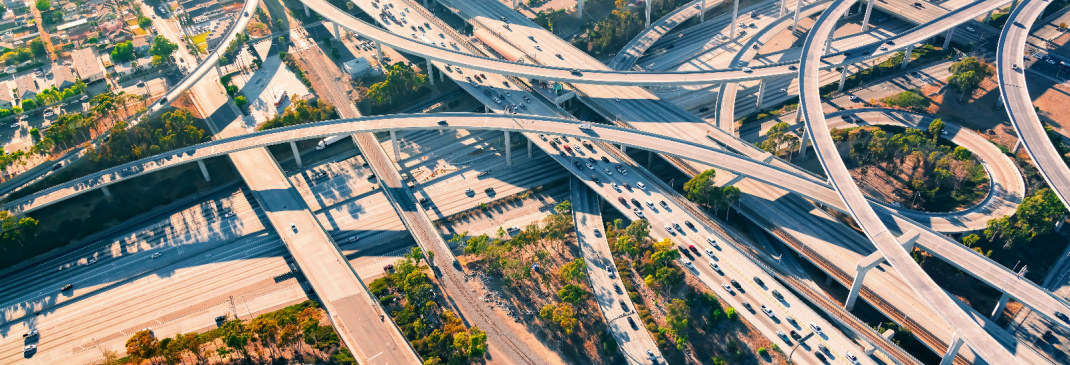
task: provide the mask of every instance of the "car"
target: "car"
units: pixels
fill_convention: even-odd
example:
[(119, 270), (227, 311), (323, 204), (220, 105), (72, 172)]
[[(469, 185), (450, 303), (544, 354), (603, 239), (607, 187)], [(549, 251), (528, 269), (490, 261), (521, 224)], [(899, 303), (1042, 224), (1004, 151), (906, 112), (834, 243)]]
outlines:
[(600, 158), (603, 162), (608, 163), (610, 163), (609, 159), (607, 157), (603, 156), (600, 157)]
[(638, 326), (632, 317), (627, 317), (630, 327), (634, 330), (638, 330), (639, 328)]
[(760, 306), (761, 311), (771, 318), (774, 318), (775, 316), (772, 310), (765, 305), (764, 304)]
[(858, 364), (858, 362), (857, 357), (850, 352), (849, 351), (844, 353), (845, 358), (849, 360), (851, 363)]
[(10, 124), (10, 128), (19, 128), (22, 126), (17, 122)]
[(736, 280), (733, 279), (729, 281), (731, 282), (731, 283), (736, 289), (741, 291), (742, 292), (743, 292), (743, 288), (742, 287)]
[(797, 66), (793, 64), (794, 65), (789, 65), (788, 68), (790, 70), (798, 70), (798, 67)]
[(765, 285), (763, 280), (756, 276), (754, 276), (753, 279), (758, 285), (764, 287)]
[(823, 332), (820, 326), (819, 326), (815, 323), (811, 322), (810, 324), (809, 322), (809, 326), (813, 331), (813, 332), (819, 335), (823, 334)]
[(781, 330), (777, 330), (776, 333), (778, 336), (782, 338), (785, 342), (789, 342), (790, 344), (788, 336), (782, 331)]
[(612, 279), (616, 277), (615, 272), (607, 269), (607, 273), (608, 277)]
[(664, 201), (663, 200), (658, 203), (662, 206), (662, 208), (668, 209), (666, 208), (668, 208), (668, 204)]
[(654, 209), (655, 206), (654, 205), (651, 201), (647, 200), (644, 202), (649, 208)]
[(743, 67), (742, 70), (743, 72), (748, 73), (752, 72), (753, 70), (751, 68), (747, 67)]
[(630, 312), (630, 310), (626, 303), (622, 298), (620, 301), (619, 299), (619, 303), (623, 311), (628, 312)]
[(826, 358), (821, 352), (817, 351), (814, 352), (816, 358), (823, 363), (825, 363), (827, 362)]
[(584, 170), (584, 166), (578, 161), (574, 161), (574, 164), (578, 170)]
[(701, 255), (697, 248), (693, 245), (689, 245), (689, 249), (694, 253), (699, 256)]
[(646, 350), (646, 351), (650, 359), (656, 359), (656, 355), (649, 349)]
[(788, 316), (786, 319), (792, 326), (798, 327), (798, 325), (796, 321), (793, 317)]
[(298, 233), (298, 229), (296, 225), (295, 224), (291, 222), (290, 225), (291, 230), (296, 234)]
[(622, 290), (618, 284), (614, 283), (613, 285), (614, 289), (614, 291), (618, 294), (622, 294)]
[[(614, 182), (615, 183), (611, 183), (611, 186), (614, 190), (619, 191), (620, 191), (620, 189), (618, 185)], [(622, 197), (621, 199), (623, 199)]]
[(684, 254), (688, 254), (688, 251), (682, 246), (676, 246), (676, 247), (680, 252)]
[(632, 191), (632, 190), (631, 186), (627, 183), (626, 182), (621, 184), (624, 186), (625, 190), (626, 189), (630, 191)]
[(1054, 312), (1055, 317), (1065, 322), (1070, 323), (1070, 317), (1060, 312), (1056, 311), (1057, 312)]
[(637, 182), (636, 185), (636, 187), (642, 190), (645, 190), (645, 184), (644, 184), (641, 182)]
[(637, 208), (642, 209), (642, 205), (641, 204), (637, 199), (633, 198), (629, 201)]
[(644, 216), (643, 212), (638, 209), (639, 208), (634, 208), (633, 211), (637, 217), (642, 218), (644, 218)]
[(444, 126), (448, 125), (448, 123), (447, 121), (443, 119), (444, 120), (440, 120), (436, 123), (439, 125)]
[(710, 263), (709, 261), (709, 266), (714, 270), (719, 273), (721, 273), (722, 272), (719, 266), (715, 263), (711, 261)]
[(691, 269), (694, 269), (693, 262), (687, 259), (681, 259), (681, 260), (684, 264), (686, 266)]
[(163, 254), (159, 252), (157, 252), (151, 255), (152, 260), (153, 259), (155, 259), (161, 256)]
[(744, 308), (751, 312), (755, 312), (754, 311), (751, 304), (749, 302), (743, 301), (742, 304)]
[(613, 174), (612, 171), (606, 168), (603, 168), (603, 172), (607, 175), (611, 175)]
[(919, 8), (923, 8), (923, 6), (921, 2), (915, 2), (914, 1), (913, 6)]
[(704, 249), (707, 255), (712, 258), (713, 256), (714, 258), (714, 253), (711, 249), (705, 248), (707, 249)]
[(488, 187), (484, 189), (484, 192), (489, 195), (490, 193), (491, 195), (494, 191), (494, 188), (492, 187)]
[(695, 227), (692, 222), (688, 221), (690, 220), (685, 220), (684, 224), (688, 227), (692, 229), (693, 231), (695, 228)]
[(707, 107), (702, 107), (697, 110), (700, 112), (700, 113), (708, 111), (710, 109)]
[(73, 285), (71, 284), (65, 284), (61, 289), (61, 291), (67, 291), (72, 289), (73, 287)]
[(226, 320), (227, 316), (225, 315), (221, 315), (214, 318), (215, 322), (222, 322)]
[(359, 240), (359, 238), (355, 236), (353, 236), (348, 239), (348, 242), (351, 242), (349, 243), (355, 242)]
[(230, 212), (225, 213), (223, 217), (226, 218), (231, 218), (236, 216), (236, 213), (232, 211), (228, 211)]
[(772, 292), (772, 295), (778, 300), (783, 301), (784, 299), (783, 295), (778, 291), (774, 289)]
[(598, 228), (594, 228), (596, 229), (593, 229), (593, 233), (595, 236), (596, 237), (602, 237), (602, 235), (599, 229)]
[(727, 283), (723, 283), (722, 286), (729, 294), (734, 295), (736, 295), (735, 294), (731, 286)]
[(93, 264), (98, 261), (97, 260), (96, 258), (90, 258), (87, 260), (87, 264)]
[(600, 179), (596, 176), (592, 174), (591, 176), (590, 174), (592, 181), (593, 181), (597, 184), (599, 184), (601, 183)]
[(975, 28), (971, 26), (969, 26), (965, 27), (966, 30), (972, 32), (976, 31), (975, 30)]
[(673, 228), (669, 225), (665, 225), (664, 227), (666, 231), (670, 234), (675, 235)]
[(24, 353), (27, 353), (32, 352), (36, 350), (36, 345), (34, 344), (24, 345)]
[(383, 270), (387, 272), (391, 272), (394, 270), (394, 266), (392, 264), (388, 264), (383, 267)]
[(859, 102), (863, 100), (859, 97), (855, 95), (851, 95), (850, 97), (849, 95), (849, 99), (854, 102)]
[(673, 222), (672, 225), (676, 230), (682, 231), (681, 226), (677, 223)]
[(474, 190), (470, 188), (466, 188), (465, 191), (466, 195), (474, 195)]
[[(831, 354), (827, 347), (822, 344), (819, 343), (817, 346), (819, 350), (820, 351), (829, 354)], [(792, 317), (788, 317), (789, 319)]]
[(593, 164), (592, 164), (588, 162), (588, 163), (585, 164), (588, 169), (592, 169), (593, 170), (594, 168)]
[(802, 339), (802, 336), (797, 333), (796, 331), (792, 330), (789, 333), (792, 339), (798, 341)]
[(22, 337), (26, 338), (30, 338), (35, 337), (39, 335), (38, 331), (35, 329), (31, 329), (27, 332), (23, 333)]

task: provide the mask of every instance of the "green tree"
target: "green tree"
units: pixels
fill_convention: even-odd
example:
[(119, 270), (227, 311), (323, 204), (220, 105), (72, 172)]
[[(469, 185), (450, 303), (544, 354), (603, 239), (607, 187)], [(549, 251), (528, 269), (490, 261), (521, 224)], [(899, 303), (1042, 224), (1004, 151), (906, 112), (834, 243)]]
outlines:
[(719, 198), (716, 187), (712, 184), (716, 174), (715, 169), (709, 169), (699, 174), (692, 178), (684, 184), (683, 188), (686, 198), (697, 203), (707, 205), (712, 205)]
[(566, 334), (572, 334), (574, 326), (579, 322), (575, 317), (575, 313), (571, 305), (564, 303), (559, 303), (553, 311), (553, 321), (559, 325)]
[(150, 330), (142, 330), (133, 334), (126, 343), (126, 351), (128, 356), (136, 362), (148, 360), (157, 355), (158, 347), (159, 343)]
[(151, 18), (143, 16), (138, 16), (138, 23), (140, 28), (143, 29), (147, 29), (151, 26), (152, 26), (153, 22)]
[(572, 210), (570, 201), (566, 200), (559, 204), (554, 207), (554, 210), (557, 214), (562, 215), (566, 215), (571, 214), (571, 210)]
[(37, 58), (41, 58), (47, 56), (48, 54), (45, 44), (41, 38), (36, 38), (31, 40), (29, 44), (32, 54)]
[(43, 12), (47, 11), (51, 9), (51, 4), (49, 0), (36, 0), (35, 5), (36, 9), (41, 12)]
[(558, 291), (558, 295), (561, 301), (569, 303), (575, 303), (583, 299), (589, 293), (581, 287), (576, 285), (568, 284)]
[(114, 47), (111, 53), (111, 57), (113, 62), (117, 64), (133, 61), (136, 58), (135, 51), (131, 41), (127, 41), (118, 44)]
[(245, 96), (240, 95), (235, 97), (234, 96), (234, 101), (235, 105), (239, 108), (243, 110), (245, 106), (248, 102)]
[(565, 263), (559, 270), (559, 276), (563, 281), (571, 283), (586, 277), (586, 262), (582, 259), (578, 259)]
[(934, 142), (939, 138), (945, 127), (945, 123), (939, 118), (937, 118), (932, 121), (928, 127), (928, 130), (931, 135)]
[(156, 61), (156, 57), (159, 57), (161, 63), (168, 63), (172, 62), (170, 56), (178, 49), (178, 45), (170, 41), (166, 37), (159, 35), (154, 38), (152, 46), (150, 48), (149, 53), (154, 56), (154, 66)]
[(970, 235), (963, 236), (962, 239), (963, 244), (969, 247), (971, 247), (977, 242), (980, 240), (980, 236), (976, 234), (968, 234)]

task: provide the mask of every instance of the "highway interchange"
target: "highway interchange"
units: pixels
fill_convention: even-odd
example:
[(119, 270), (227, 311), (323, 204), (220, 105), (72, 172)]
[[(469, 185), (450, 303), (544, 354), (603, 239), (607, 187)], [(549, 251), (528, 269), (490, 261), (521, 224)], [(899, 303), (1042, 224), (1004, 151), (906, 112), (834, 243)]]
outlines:
[[(909, 211), (890, 214), (887, 208), (871, 206), (847, 175), (829, 140), (820, 98), (815, 98), (816, 87), (828, 81), (830, 73), (819, 76), (818, 69), (827, 69), (842, 65), (846, 66), (872, 57), (878, 57), (921, 41), (1003, 4), (997, 1), (977, 1), (941, 16), (937, 20), (891, 38), (895, 40), (895, 49), (879, 50), (866, 55), (845, 56), (841, 51), (831, 55), (839, 58), (829, 58), (821, 48), (835, 25), (838, 15), (854, 4), (841, 0), (830, 4), (828, 10), (819, 18), (802, 49), (802, 64), (799, 66), (803, 116), (817, 153), (830, 177), (832, 189), (819, 178), (797, 171), (788, 163), (774, 159), (758, 158), (745, 150), (741, 151), (739, 139), (727, 140), (717, 133), (695, 133), (692, 127), (676, 129), (659, 122), (647, 127), (635, 123), (642, 120), (656, 120), (660, 108), (668, 114), (661, 115), (679, 115), (655, 96), (638, 88), (589, 87), (583, 85), (706, 85), (719, 82), (751, 81), (775, 76), (789, 76), (787, 63), (768, 67), (756, 67), (752, 73), (739, 70), (726, 71), (720, 68), (706, 71), (684, 72), (613, 72), (562, 42), (560, 48), (569, 60), (577, 61), (583, 77), (573, 75), (562, 63), (550, 58), (545, 66), (519, 64), (484, 58), (481, 55), (466, 55), (464, 52), (445, 51), (403, 38), (404, 27), (398, 37), (356, 20), (325, 2), (310, 0), (305, 4), (350, 31), (358, 30), (361, 35), (434, 61), (439, 72), (452, 78), (479, 99), (484, 95), (479, 90), (498, 90), (500, 87), (481, 86), (465, 82), (459, 74), (461, 65), (474, 70), (570, 82), (588, 103), (606, 117), (615, 116), (626, 129), (596, 125), (588, 130), (580, 130), (574, 120), (560, 119), (566, 117), (559, 109), (533, 102), (532, 108), (539, 108), (528, 112), (543, 117), (496, 115), (434, 114), (435, 115), (384, 116), (334, 121), (261, 133), (253, 133), (223, 139), (152, 157), (91, 176), (24, 199), (22, 205), (8, 205), (16, 211), (28, 211), (132, 177), (173, 166), (231, 153), (232, 156), (262, 153), (261, 157), (234, 160), (239, 170), (255, 171), (273, 158), (261, 146), (321, 138), (341, 133), (367, 133), (404, 131), (403, 141), (421, 134), (427, 146), (424, 153), (450, 147), (444, 141), (469, 133), (473, 140), (498, 140), (489, 136), (500, 135), (500, 131), (522, 133), (529, 142), (529, 151), (534, 144), (576, 176), (573, 182), (580, 181), (605, 198), (605, 201), (623, 212), (630, 212), (633, 207), (611, 198), (618, 195), (665, 202), (661, 208), (650, 207), (645, 218), (651, 221), (652, 235), (656, 238), (671, 238), (682, 245), (694, 244), (695, 246), (713, 249), (695, 228), (695, 234), (675, 231), (675, 233), (660, 228), (678, 222), (682, 218), (661, 213), (661, 209), (669, 212), (678, 212), (698, 222), (700, 227), (718, 242), (732, 242), (731, 238), (714, 234), (720, 230), (705, 226), (703, 219), (691, 216), (690, 210), (678, 206), (680, 198), (673, 199), (671, 189), (610, 144), (645, 149), (674, 158), (717, 167), (720, 170), (745, 173), (750, 179), (801, 195), (852, 214), (858, 221), (878, 250), (913, 290), (921, 294), (924, 304), (937, 308), (938, 318), (933, 319), (950, 322), (949, 329), (973, 351), (991, 363), (1029, 362), (1020, 358), (1012, 360), (1006, 352), (999, 350), (1005, 348), (990, 337), (992, 329), (987, 333), (975, 324), (974, 318), (961, 311), (958, 306), (917, 267), (884, 225), (889, 222), (907, 222), (907, 227), (917, 224), (902, 216), (917, 220)], [(348, 195), (335, 195), (333, 202), (325, 202), (322, 207), (305, 202), (323, 201), (324, 189), (316, 178), (302, 179), (300, 173), (287, 176), (281, 170), (267, 169), (259, 172), (265, 178), (261, 179), (244, 173), (246, 183), (255, 191), (251, 193), (261, 204), (252, 204), (245, 194), (234, 194), (220, 201), (230, 201), (230, 206), (214, 207), (207, 212), (198, 211), (204, 221), (180, 230), (189, 230), (182, 240), (177, 240), (169, 234), (154, 245), (147, 239), (139, 242), (145, 235), (136, 235), (133, 241), (115, 241), (110, 255), (93, 254), (109, 246), (102, 241), (53, 258), (56, 262), (66, 262), (59, 268), (102, 267), (87, 260), (100, 256), (104, 265), (110, 265), (111, 269), (80, 280), (73, 296), (58, 296), (52, 299), (27, 306), (34, 302), (33, 296), (10, 297), (4, 300), (5, 322), (31, 318), (30, 312), (55, 311), (58, 316), (64, 310), (78, 310), (78, 308), (92, 308), (99, 295), (92, 295), (103, 290), (114, 290), (114, 282), (121, 282), (119, 288), (138, 285), (141, 282), (151, 281), (145, 274), (157, 270), (159, 264), (174, 264), (185, 258), (190, 266), (197, 266), (191, 260), (193, 255), (218, 249), (218, 244), (235, 240), (251, 247), (275, 247), (264, 256), (273, 258), (274, 276), (285, 275), (287, 263), (281, 259), (283, 245), (278, 245), (280, 237), (267, 232), (261, 223), (266, 218), (280, 235), (286, 246), (296, 246), (295, 240), (308, 241), (304, 246), (290, 248), (296, 259), (296, 265), (305, 269), (317, 267), (317, 262), (302, 262), (301, 257), (327, 257), (329, 254), (299, 253), (295, 251), (314, 250), (332, 239), (358, 237), (338, 230), (347, 224), (359, 224), (359, 219), (337, 220), (334, 218), (342, 215), (330, 213), (356, 201), (349, 199), (378, 199), (378, 206), (386, 206), (382, 199), (384, 194), (372, 194), (375, 185), (357, 189), (349, 186), (367, 184), (366, 179), (344, 179)], [(1043, 140), (1043, 129), (1031, 107), (1021, 70), (1006, 64), (1021, 58), (1021, 46), (1033, 22), (1047, 3), (1042, 0), (1028, 0), (1010, 14), (1015, 26), (1006, 26), (1000, 42), (1000, 58), (997, 62), (1004, 99), (1008, 100), (1008, 112), (1030, 155), (1051, 146)], [(750, 287), (738, 295), (727, 296), (725, 300), (736, 305), (745, 298), (753, 303), (769, 304), (779, 309), (775, 313), (789, 313), (804, 323), (817, 321), (823, 329), (837, 328), (798, 300), (770, 276), (763, 281), (780, 292), (789, 294), (783, 302), (771, 298), (768, 287), (756, 285), (749, 277), (752, 273), (765, 273), (748, 258), (735, 251), (735, 246), (743, 244), (733, 243), (716, 247), (733, 258), (727, 262), (718, 257), (721, 251), (711, 257), (731, 269), (718, 274), (707, 265), (696, 263), (692, 272), (719, 296), (725, 294), (716, 278), (726, 272)], [(919, 245), (953, 263), (965, 250), (968, 260), (958, 266), (990, 283), (1004, 283), (996, 286), (1006, 290), (1006, 293), (1048, 317), (1056, 311), (1068, 312), (1065, 302), (1034, 285), (1019, 286), (1010, 282), (1014, 275), (1003, 267), (994, 270), (992, 262), (973, 260), (971, 251), (963, 249), (952, 241), (948, 241), (924, 225), (922, 234), (929, 239), (919, 241)], [(522, 44), (522, 37), (530, 35), (544, 42), (561, 42), (540, 29), (529, 28), (526, 21), (497, 2), (483, 7), (476, 6), (485, 2), (445, 2), (468, 19), (465, 20), (496, 29), (497, 34), (508, 43)], [(589, 171), (579, 171), (579, 165), (573, 163), (589, 156), (604, 156), (633, 169), (635, 178), (645, 180), (649, 190), (635, 189), (627, 192), (610, 186), (608, 182), (624, 182), (622, 174), (603, 176), (605, 183), (592, 181)], [(600, 224), (580, 224), (580, 221), (594, 220), (601, 222), (596, 209), (592, 212), (594, 201), (585, 189), (573, 186), (572, 193), (577, 205), (577, 234), (582, 243), (589, 239), (598, 242), (590, 227), (599, 227)], [(435, 190), (427, 187), (442, 182), (440, 177), (418, 190), (431, 198), (435, 207), (426, 214), (436, 214), (436, 218), (448, 216), (450, 211), (460, 211), (471, 205), (464, 202), (466, 196), (458, 197), (455, 189), (447, 198), (436, 198)], [(172, 249), (165, 249), (168, 255), (161, 261), (154, 257), (135, 266), (124, 266), (121, 272), (114, 272), (115, 265), (108, 263), (110, 260), (131, 260), (144, 255), (135, 255), (135, 253), (162, 249), (161, 246), (182, 246), (184, 241), (195, 242), (189, 249), (178, 248), (178, 258), (170, 259)], [(541, 135), (598, 140), (588, 153), (577, 145), (573, 156), (557, 151)], [(51, 272), (54, 268), (41, 267), (27, 273), (20, 273), (16, 278), (27, 285), (32, 282), (36, 285), (47, 279), (50, 286), (71, 280), (64, 274), (61, 277)], [(1041, 171), (1057, 192), (1060, 186), (1058, 175), (1067, 170), (1058, 157), (1036, 159)], [(291, 190), (295, 193), (283, 200), (291, 202), (291, 207), (309, 205), (287, 214), (286, 218), (272, 216), (289, 208), (271, 206), (276, 198), (266, 199), (256, 192), (262, 190)], [(863, 353), (850, 338), (844, 337), (837, 330), (835, 335), (818, 337), (810, 342), (819, 341), (842, 354), (845, 350), (855, 354)], [(743, 313), (744, 317), (773, 339), (776, 328), (788, 328), (784, 321), (766, 317), (760, 313)], [(390, 149), (390, 142), (371, 141), (385, 160), (373, 164), (377, 172), (389, 169), (396, 173), (395, 163), (404, 171), (416, 168), (419, 162), (406, 165), (399, 159), (391, 163), (384, 152)], [(285, 284), (271, 293), (288, 293), (281, 302), (289, 304), (303, 296), (302, 287), (309, 283), (300, 284), (295, 279), (277, 281), (272, 288)], [(175, 95), (191, 87), (212, 67), (204, 67), (215, 62), (202, 63), (193, 74), (166, 95)], [(516, 102), (522, 94), (537, 100), (540, 91), (525, 87), (519, 89), (515, 78), (501, 78), (506, 88), (517, 95)], [(353, 264), (340, 240), (336, 251), (341, 254), (334, 262), (341, 265), (339, 269), (327, 269), (322, 275), (352, 270), (343, 268)], [(631, 347), (625, 346), (629, 358), (640, 364), (646, 353), (641, 335), (640, 342)], [(22, 331), (28, 323), (5, 324), (4, 349), (13, 342), (7, 338)], [(517, 155), (518, 165), (531, 164), (532, 166), (547, 163), (544, 157), (531, 158), (526, 162), (507, 146), (501, 153)], [(596, 259), (589, 257), (590, 262), (604, 262), (607, 259), (605, 249), (598, 243), (591, 245), (591, 255), (601, 255)], [(513, 29), (502, 33), (497, 17), (504, 7)], [(83, 350), (99, 340), (66, 339), (84, 349), (73, 353), (90, 358)], [(404, 220), (386, 217), (385, 220), (395, 225), (383, 227), (397, 230), (393, 236), (404, 236), (404, 226), (396, 225)], [(591, 280), (596, 292), (612, 295), (608, 290), (609, 281)], [(249, 281), (265, 275), (264, 272), (244, 273), (237, 278), (246, 281), (232, 285), (247, 285)], [(329, 280), (335, 284), (342, 284), (336, 292), (350, 292), (352, 289), (363, 285), (352, 281), (349, 284), (342, 284), (345, 281)], [(845, 47), (862, 50), (875, 47), (874, 43), (858, 40)], [(718, 93), (733, 96), (733, 99), (718, 98), (723, 105), (733, 105), (722, 109), (733, 110), (735, 93)], [(1022, 196), (1015, 194), (1010, 203), (999, 203), (1002, 208), (1014, 207)], [(266, 303), (280, 298), (263, 299), (266, 301), (253, 307), (260, 311), (274, 306)], [(408, 352), (400, 349), (407, 345), (395, 343), (390, 351), (399, 355)], [(396, 194), (385, 194), (386, 199), (397, 210)], [(352, 162), (349, 169), (335, 176), (346, 176), (359, 169)], [(158, 226), (146, 236), (150, 238), (172, 228), (160, 229)], [(611, 305), (603, 308), (607, 318), (616, 318)], [(725, 150), (721, 144), (708, 144), (710, 139), (719, 139), (720, 143), (733, 147), (733, 151)], [(442, 129), (451, 131), (449, 138), (434, 138)], [(179, 331), (206, 327), (203, 324), (179, 327)], [(492, 110), (498, 103), (492, 103), (489, 96), (481, 100)], [(658, 131), (662, 127), (676, 138), (663, 136)], [(324, 233), (318, 236), (298, 235), (307, 231)], [(354, 315), (354, 318), (367, 318), (374, 311)], [(977, 221), (993, 211), (986, 211), (970, 220)], [(256, 1), (246, 2), (245, 9), (256, 8)], [(293, 237), (287, 237), (286, 231), (295, 226)], [(458, 72), (444, 73), (448, 64)], [(417, 7), (414, 2), (404, 2), (399, 5)], [(742, 54), (754, 55), (756, 52), (736, 53), (736, 61)], [(200, 317), (214, 317), (202, 309)], [(40, 290), (36, 295), (46, 297), (52, 296)], [(250, 250), (242, 252), (240, 257), (249, 257)], [(920, 222), (936, 229), (934, 222)], [(349, 278), (365, 277), (356, 272)], [(246, 313), (251, 316), (256, 311), (247, 308)], [(365, 329), (363, 332), (379, 332), (383, 330)], [(417, 214), (429, 223), (428, 215)], [(394, 187), (404, 188), (399, 179)], [(804, 364), (816, 360), (804, 357)], [(322, 274), (304, 273), (314, 278)], [(403, 198), (413, 194), (406, 189)], [(328, 305), (328, 312), (339, 313)], [(842, 356), (833, 356), (832, 359), (842, 361)], [(49, 357), (39, 357), (34, 359), (47, 361)], [(248, 225), (235, 225), (234, 222), (246, 222)], [(279, 186), (272, 185), (281, 181), (288, 182)], [(493, 179), (475, 179), (489, 183)], [(338, 190), (328, 189), (332, 194), (338, 194)], [(57, 340), (52, 338), (42, 342), (42, 344)], [(630, 330), (619, 324), (624, 333)], [(267, 211), (259, 207), (266, 202)], [(126, 278), (143, 278), (127, 282)], [(382, 214), (371, 214), (379, 220)], [(431, 232), (431, 226), (420, 230)], [(642, 110), (653, 111), (654, 114), (646, 114)], [(194, 290), (190, 294), (205, 295)], [(956, 246), (941, 245), (944, 241)], [(243, 160), (250, 164), (242, 168)], [(232, 296), (229, 301), (232, 308), (234, 300)], [(351, 346), (356, 341), (346, 339)], [(253, 256), (258, 256), (264, 252), (257, 251)], [(781, 27), (786, 18), (779, 19)], [(370, 155), (366, 147), (360, 149)], [(143, 293), (145, 289), (137, 289), (137, 293)], [(178, 280), (180, 275), (167, 280)], [(365, 352), (364, 359), (372, 357)], [(443, 242), (437, 234), (435, 240)], [(517, 184), (505, 184), (515, 188)], [(114, 321), (113, 327), (122, 321)], [(862, 356), (864, 362), (871, 360)], [(782, 78), (789, 83), (791, 78)], [(502, 168), (517, 168), (517, 165)], [(1070, 171), (1061, 176), (1070, 176)], [(752, 38), (751, 42), (762, 42)], [(740, 48), (750, 51), (751, 47)], [(325, 300), (343, 299), (336, 297)], [(993, 202), (992, 196), (986, 202)], [(900, 296), (910, 296), (910, 294), (899, 294)], [(803, 330), (802, 327), (794, 326), (796, 329)], [(455, 39), (459, 44), (463, 39)]]

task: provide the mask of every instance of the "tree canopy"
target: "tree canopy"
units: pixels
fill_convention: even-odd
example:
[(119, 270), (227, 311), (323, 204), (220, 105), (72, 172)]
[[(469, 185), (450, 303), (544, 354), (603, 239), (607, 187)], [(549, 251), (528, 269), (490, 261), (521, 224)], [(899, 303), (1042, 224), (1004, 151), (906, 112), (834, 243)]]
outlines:
[(133, 61), (136, 57), (135, 51), (131, 41), (128, 41), (119, 43), (115, 46), (111, 52), (111, 58), (114, 64), (118, 64)]

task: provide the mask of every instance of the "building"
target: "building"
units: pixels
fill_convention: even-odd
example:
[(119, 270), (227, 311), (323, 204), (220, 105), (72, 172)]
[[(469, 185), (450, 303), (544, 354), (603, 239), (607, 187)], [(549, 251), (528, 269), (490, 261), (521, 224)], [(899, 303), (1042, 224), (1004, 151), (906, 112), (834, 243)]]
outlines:
[(151, 46), (148, 36), (143, 36), (141, 37), (137, 37), (132, 40), (132, 44), (134, 49), (136, 53), (141, 55), (148, 54)]
[(28, 2), (24, 0), (4, 0), (3, 3), (7, 9), (12, 10), (16, 10), (26, 8), (28, 7)]
[(91, 48), (82, 48), (71, 52), (74, 66), (77, 75), (87, 83), (91, 83), (96, 81), (101, 80), (105, 77), (105, 72), (103, 67), (98, 59), (95, 51)]
[(365, 58), (361, 57), (343, 63), (343, 69), (353, 77), (356, 78), (371, 74), (380, 74), (379, 70), (371, 65), (369, 61)]
[(17, 105), (14, 97), (9, 86), (8, 82), (4, 81), (0, 83), (0, 108), (6, 109), (10, 109)]
[(53, 82), (56, 87), (61, 90), (74, 86), (77, 82), (77, 77), (72, 69), (67, 66), (57, 64), (53, 64), (52, 70), (53, 72)]
[(23, 100), (33, 99), (40, 90), (36, 80), (32, 74), (27, 74), (16, 79), (15, 80), (15, 88), (17, 91), (15, 95), (18, 99)]

